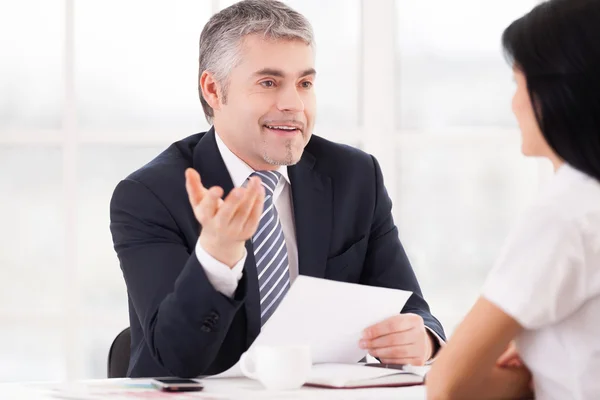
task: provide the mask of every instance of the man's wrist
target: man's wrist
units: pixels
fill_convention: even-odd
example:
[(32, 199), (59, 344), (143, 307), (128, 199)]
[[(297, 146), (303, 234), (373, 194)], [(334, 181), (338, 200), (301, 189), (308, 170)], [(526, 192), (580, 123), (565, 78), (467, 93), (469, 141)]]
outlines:
[(208, 254), (216, 260), (226, 265), (230, 268), (232, 268), (243, 258), (245, 249), (244, 242), (238, 243), (231, 243), (223, 244), (209, 238), (201, 234), (199, 238), (199, 243), (206, 252)]

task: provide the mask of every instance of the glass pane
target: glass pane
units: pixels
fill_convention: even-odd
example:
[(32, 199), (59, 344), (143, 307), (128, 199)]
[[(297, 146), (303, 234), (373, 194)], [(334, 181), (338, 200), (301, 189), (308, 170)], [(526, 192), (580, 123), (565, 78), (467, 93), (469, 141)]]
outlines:
[(29, 381), (58, 381), (66, 379), (62, 320), (50, 325), (46, 322), (23, 324), (16, 324), (4, 321), (0, 317), (0, 381), (8, 382)]
[(64, 224), (62, 188), (62, 160), (60, 148), (24, 146), (0, 146), (0, 222), (0, 241), (1, 245), (0, 258), (0, 314), (16, 315), (33, 312), (40, 313), (59, 313), (63, 307), (64, 256)]
[[(318, 113), (316, 131), (319, 135), (327, 137), (327, 131), (320, 132), (319, 127), (337, 126), (356, 126), (358, 122), (359, 52), (360, 29), (361, 25), (359, 0), (287, 0), (286, 3), (306, 17), (312, 25), (314, 30), (317, 50), (316, 55), (316, 67), (318, 74), (315, 88), (317, 95)], [(220, 5), (224, 8), (237, 2), (232, 0), (221, 0)], [(332, 21), (335, 21), (335, 29), (332, 29)]]
[(398, 95), (397, 110), (397, 125), (405, 129), (432, 130), (450, 126), (517, 126), (510, 112), (510, 101), (514, 88), (511, 69), (504, 59), (501, 47), (501, 33), (512, 21), (527, 12), (536, 4), (538, 0), (508, 0), (495, 2), (476, 0), (431, 0), (427, 1), (397, 0), (397, 91)]
[(64, 1), (30, 0), (8, 1), (0, 1), (0, 137), (2, 132), (11, 129), (50, 129), (60, 127), (63, 102), (64, 16)]
[(198, 41), (201, 30), (211, 14), (211, 1), (179, 0), (175, 2), (152, 0), (106, 0), (76, 2), (76, 63), (75, 67), (77, 104), (79, 121), (83, 133), (93, 135), (93, 131), (163, 131), (175, 133), (173, 139), (204, 130), (206, 124), (197, 93), (198, 63)]
[(157, 147), (135, 147), (103, 145), (81, 146), (80, 155), (80, 170), (78, 190), (78, 264), (81, 281), (81, 305), (86, 314), (109, 316), (123, 322), (123, 328), (128, 325), (127, 293), (123, 277), (113, 245), (109, 227), (109, 204), (114, 190), (118, 182), (159, 154), (167, 146)]
[(534, 196), (538, 186), (537, 165), (535, 161), (526, 159), (519, 153), (519, 144), (509, 139), (503, 142), (498, 140), (474, 144), (472, 140), (444, 142), (428, 142), (397, 147), (396, 168), (397, 197), (394, 202), (394, 213), (402, 241), (423, 287), (424, 293), (435, 315), (441, 319), (449, 332), (461, 319), (477, 297), (486, 274), (492, 266), (507, 235), (518, 214)]

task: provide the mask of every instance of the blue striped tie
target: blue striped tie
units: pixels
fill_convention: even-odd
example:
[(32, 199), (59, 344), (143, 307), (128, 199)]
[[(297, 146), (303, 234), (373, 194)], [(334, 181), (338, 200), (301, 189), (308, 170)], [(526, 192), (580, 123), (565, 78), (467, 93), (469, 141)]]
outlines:
[(286, 244), (278, 214), (273, 202), (274, 191), (281, 177), (280, 173), (273, 171), (257, 171), (251, 175), (260, 177), (265, 190), (265, 196), (263, 212), (256, 232), (252, 238), (258, 276), (261, 307), (261, 327), (268, 320), (280, 303), (290, 286), (290, 276)]

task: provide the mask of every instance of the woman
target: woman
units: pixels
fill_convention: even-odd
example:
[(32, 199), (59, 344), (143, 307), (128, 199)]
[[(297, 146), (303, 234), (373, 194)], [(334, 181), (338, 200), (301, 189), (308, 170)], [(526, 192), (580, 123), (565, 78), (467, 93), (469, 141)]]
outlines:
[(503, 45), (513, 65), (517, 88), (513, 100), (513, 109), (522, 133), (522, 150), (525, 155), (546, 157), (554, 164), (555, 173), (551, 181), (511, 234), (476, 303), (440, 354), (427, 377), (427, 394), (430, 399), (451, 398), (515, 398), (531, 395), (532, 389), (538, 399), (600, 399), (600, 0), (551, 0), (540, 5), (508, 27), (503, 36)]

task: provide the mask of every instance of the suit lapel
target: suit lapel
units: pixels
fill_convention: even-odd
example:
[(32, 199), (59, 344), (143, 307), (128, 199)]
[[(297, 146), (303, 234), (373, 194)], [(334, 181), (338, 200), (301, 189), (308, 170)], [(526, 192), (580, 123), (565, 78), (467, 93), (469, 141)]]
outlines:
[(292, 196), (298, 249), (299, 265), (299, 274), (320, 278), (324, 278), (332, 227), (332, 196), (331, 179), (319, 173), (314, 170), (315, 158), (305, 150), (301, 161), (297, 164), (288, 168), (292, 189)]
[(224, 191), (224, 197), (233, 189), (233, 183), (217, 146), (214, 129), (212, 127), (199, 141), (194, 150), (194, 167), (200, 175), (202, 183), (207, 189), (213, 186), (220, 186)]
[[(207, 188), (214, 186), (220, 186), (224, 191), (224, 198), (233, 188), (233, 183), (217, 146), (214, 129), (212, 127), (199, 141), (194, 151), (194, 167), (200, 175), (203, 185)], [(247, 318), (247, 335), (246, 340), (248, 348), (260, 331), (260, 302), (258, 280), (253, 250), (252, 240), (248, 240), (245, 244), (247, 252), (247, 257), (244, 266), (244, 272), (247, 282), (247, 295), (245, 303), (245, 307)]]

